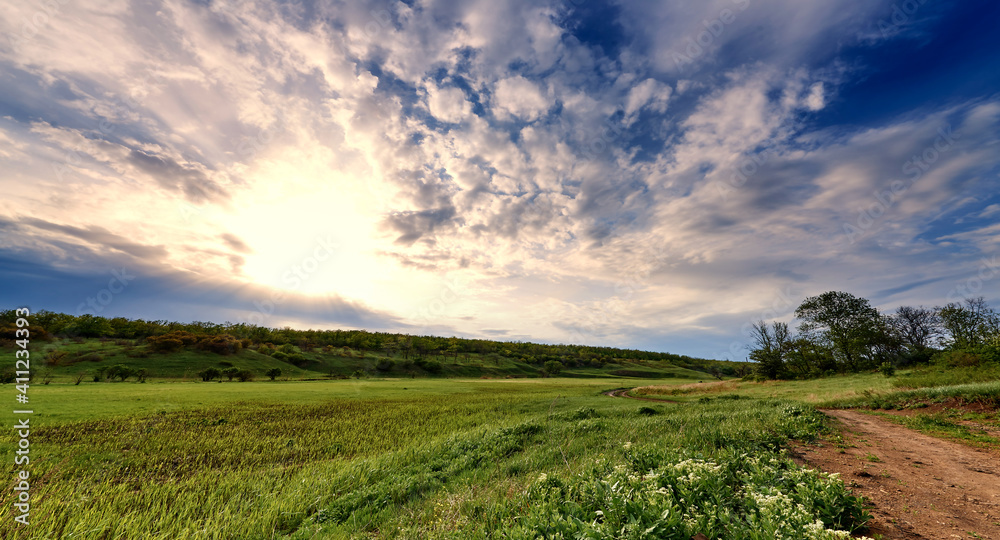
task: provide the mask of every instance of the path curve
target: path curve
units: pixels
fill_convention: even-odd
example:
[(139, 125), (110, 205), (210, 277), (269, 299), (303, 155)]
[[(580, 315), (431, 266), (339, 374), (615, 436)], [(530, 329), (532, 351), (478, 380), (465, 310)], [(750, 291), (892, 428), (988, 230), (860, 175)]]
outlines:
[(603, 392), (603, 394), (611, 397), (615, 397), (662, 403), (680, 403), (674, 400), (639, 397), (629, 395), (628, 392), (635, 388), (620, 388)]

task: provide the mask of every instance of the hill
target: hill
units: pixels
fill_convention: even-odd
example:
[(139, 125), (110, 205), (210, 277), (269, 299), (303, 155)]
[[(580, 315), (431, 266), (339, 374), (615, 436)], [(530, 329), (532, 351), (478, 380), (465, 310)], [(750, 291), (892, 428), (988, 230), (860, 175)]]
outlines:
[[(28, 318), (35, 375), (47, 380), (75, 381), (132, 380), (149, 378), (188, 380), (206, 379), (248, 380), (270, 376), (291, 379), (366, 377), (421, 377), (508, 378), (550, 376), (583, 377), (684, 378), (698, 380), (743, 374), (744, 364), (695, 358), (676, 354), (614, 348), (398, 334), (355, 330), (305, 330), (269, 328), (243, 324), (187, 323), (65, 314), (41, 311)], [(0, 346), (13, 348), (18, 337), (14, 310), (0, 312)], [(9, 370), (2, 379), (12, 378), (14, 373)]]

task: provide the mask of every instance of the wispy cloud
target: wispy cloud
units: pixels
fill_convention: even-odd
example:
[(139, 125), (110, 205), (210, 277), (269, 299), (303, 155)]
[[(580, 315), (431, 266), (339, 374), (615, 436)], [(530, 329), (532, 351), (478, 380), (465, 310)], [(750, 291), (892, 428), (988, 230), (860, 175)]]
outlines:
[[(995, 90), (927, 91), (919, 105), (863, 123), (842, 120), (864, 107), (866, 83), (881, 68), (879, 52), (918, 35), (931, 43), (939, 26), (967, 12), (928, 7), (880, 35), (880, 21), (896, 19), (892, 1), (807, 4), (785, 0), (714, 0), (710, 2), (541, 3), (533, 2), (199, 2), (152, 0), (138, 3), (65, 3), (26, 39), (21, 24), (38, 6), (13, 5), (0, 27), (0, 160), (4, 170), (0, 228), (6, 280), (24, 279), (26, 264), (42, 270), (66, 292), (80, 284), (114, 264), (140, 265), (158, 278), (134, 297), (176, 304), (167, 311), (181, 318), (236, 317), (284, 290), (290, 300), (274, 304), (267, 321), (440, 330), (471, 335), (528, 336), (539, 340), (632, 344), (711, 356), (727, 348), (739, 326), (790, 286), (804, 295), (841, 288), (894, 300), (934, 304), (940, 281), (994, 248), (1000, 111)], [(44, 298), (42, 280), (5, 302)], [(959, 82), (983, 77), (969, 69), (946, 74)], [(954, 135), (946, 148), (935, 144), (943, 129)], [(139, 308), (122, 297), (122, 314)]]

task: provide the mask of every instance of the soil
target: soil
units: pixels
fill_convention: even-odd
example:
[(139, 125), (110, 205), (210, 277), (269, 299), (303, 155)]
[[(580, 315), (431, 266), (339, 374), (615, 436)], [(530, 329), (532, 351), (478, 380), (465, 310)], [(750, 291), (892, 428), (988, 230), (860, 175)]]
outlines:
[(633, 389), (631, 388), (623, 388), (619, 389), (611, 390), (602, 393), (605, 395), (612, 397), (616, 397), (632, 399), (646, 401), (666, 403), (677, 403), (677, 401), (668, 399), (663, 399), (640, 397), (630, 395), (627, 393)]
[(873, 538), (938, 540), (954, 538), (984, 538), (1000, 540), (1000, 460), (997, 453), (931, 437), (864, 413), (850, 410), (823, 410), (825, 414), (839, 420), (843, 441), (834, 436), (810, 445), (795, 445), (793, 455), (799, 463), (825, 471), (840, 473), (842, 480), (869, 503), (872, 516), (866, 535)]

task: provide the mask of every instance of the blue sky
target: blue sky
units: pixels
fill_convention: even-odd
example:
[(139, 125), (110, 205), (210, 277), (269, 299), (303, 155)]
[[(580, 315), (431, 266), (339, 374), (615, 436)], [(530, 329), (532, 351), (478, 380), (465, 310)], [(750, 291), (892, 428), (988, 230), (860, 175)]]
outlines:
[(758, 319), (789, 319), (801, 299), (833, 289), (865, 296), (884, 311), (903, 304), (939, 305), (966, 296), (998, 297), (1000, 206), (1000, 38), (994, 27), (1000, 8), (995, 2), (746, 0), (589, 2), (418, 1), (330, 2), (155, 1), (56, 2), (10, 6), (0, 19), (0, 305), (102, 315), (323, 328), (350, 328), (647, 348), (714, 358), (745, 357), (746, 325)]

